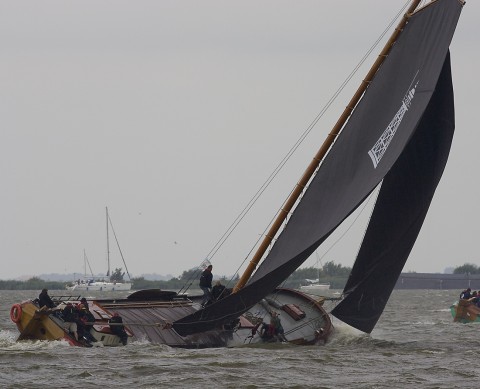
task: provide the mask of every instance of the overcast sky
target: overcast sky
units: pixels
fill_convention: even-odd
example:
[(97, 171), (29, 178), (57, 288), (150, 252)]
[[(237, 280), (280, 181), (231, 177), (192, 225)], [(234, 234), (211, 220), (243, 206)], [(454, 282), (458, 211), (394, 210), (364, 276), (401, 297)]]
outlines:
[[(130, 272), (136, 277), (144, 273), (174, 274), (198, 265), (402, 7), (405, 1), (346, 0), (342, 1), (117, 1), (0, 1), (0, 6), (0, 101), (1, 135), (0, 149), (1, 181), (0, 204), (0, 280), (44, 273), (82, 272), (84, 248), (95, 273), (106, 271), (105, 209), (108, 205), (111, 218)], [(417, 243), (404, 269), (420, 272), (443, 272), (446, 267), (479, 262), (479, 154), (478, 101), (480, 57), (478, 46), (480, 7), (474, 0), (465, 5), (451, 46), (456, 105), (456, 132), (449, 162)], [(288, 166), (213, 260), (214, 274), (233, 274), (239, 267), (316, 152), (375, 58), (371, 58), (319, 123)], [(350, 267), (360, 244), (362, 226), (355, 224), (334, 247), (318, 250), (323, 263), (331, 260)], [(112, 267), (123, 267), (112, 235), (110, 240)], [(315, 266), (314, 256), (304, 266)], [(369, 218), (366, 210), (358, 220)]]

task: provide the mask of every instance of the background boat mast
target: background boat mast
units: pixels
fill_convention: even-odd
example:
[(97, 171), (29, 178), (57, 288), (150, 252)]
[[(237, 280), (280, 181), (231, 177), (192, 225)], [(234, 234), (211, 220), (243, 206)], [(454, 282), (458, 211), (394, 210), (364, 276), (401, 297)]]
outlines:
[(422, 0), (413, 0), (409, 8), (402, 18), (392, 35), (377, 58), (375, 62), (340, 117), (307, 168), (290, 195), (278, 213), (276, 218), (250, 262), (245, 271), (233, 289), (234, 293), (243, 287), (247, 282), (253, 273), (255, 269), (297, 201), (310, 180), (351, 114), (378, 70), (389, 53), (391, 48), (402, 31), (412, 13), (413, 13)]
[(110, 276), (110, 260), (109, 241), (109, 224), (108, 207), (106, 207), (106, 228), (107, 246), (107, 276)]

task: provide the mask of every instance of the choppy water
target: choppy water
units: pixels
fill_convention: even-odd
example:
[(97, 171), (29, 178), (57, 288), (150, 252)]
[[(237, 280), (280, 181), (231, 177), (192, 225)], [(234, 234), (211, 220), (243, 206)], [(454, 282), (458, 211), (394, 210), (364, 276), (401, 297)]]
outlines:
[(448, 308), (460, 291), (402, 291), (394, 292), (380, 321), (371, 335), (365, 335), (335, 320), (336, 331), (328, 345), (307, 347), (284, 345), (250, 346), (230, 349), (185, 350), (138, 342), (119, 348), (74, 348), (63, 342), (15, 342), (18, 332), (8, 316), (11, 304), (37, 295), (39, 291), (0, 291), (0, 388), (7, 388), (94, 388), (99, 386), (110, 388), (156, 388), (160, 387), (189, 388), (447, 388), (476, 388), (480, 382), (480, 370), (476, 362), (480, 345), (479, 335), (480, 324), (454, 324)]

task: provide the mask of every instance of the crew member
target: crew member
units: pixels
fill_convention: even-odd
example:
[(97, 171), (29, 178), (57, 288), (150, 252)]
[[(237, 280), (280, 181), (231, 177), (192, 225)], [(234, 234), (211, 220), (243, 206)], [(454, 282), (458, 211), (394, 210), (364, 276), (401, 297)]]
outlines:
[(123, 325), (123, 320), (121, 316), (117, 313), (113, 313), (112, 317), (109, 319), (110, 329), (113, 334), (118, 336), (120, 339), (123, 345), (126, 345), (128, 340), (128, 334), (127, 334)]
[(48, 294), (48, 289), (44, 288), (46, 289), (42, 289), (41, 294), (40, 292), (39, 297), (38, 299), (40, 308), (46, 307), (51, 309), (55, 307), (55, 305), (54, 303)]
[(211, 292), (213, 275), (212, 272), (213, 265), (209, 265), (202, 273), (200, 279), (199, 285), (203, 292), (204, 293), (201, 305), (204, 306), (210, 301), (212, 297)]

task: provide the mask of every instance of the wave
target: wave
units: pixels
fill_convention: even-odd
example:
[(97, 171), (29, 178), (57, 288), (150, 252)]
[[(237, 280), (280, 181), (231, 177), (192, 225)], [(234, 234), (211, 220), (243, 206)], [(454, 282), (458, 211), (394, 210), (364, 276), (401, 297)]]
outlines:
[(36, 351), (40, 349), (46, 349), (59, 348), (72, 347), (65, 341), (28, 340), (17, 341), (18, 333), (12, 331), (6, 330), (0, 330), (0, 348), (4, 350), (6, 349), (14, 351)]

